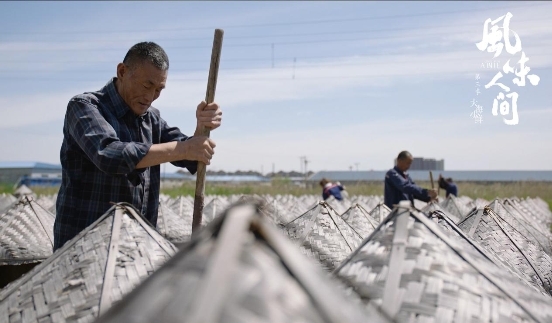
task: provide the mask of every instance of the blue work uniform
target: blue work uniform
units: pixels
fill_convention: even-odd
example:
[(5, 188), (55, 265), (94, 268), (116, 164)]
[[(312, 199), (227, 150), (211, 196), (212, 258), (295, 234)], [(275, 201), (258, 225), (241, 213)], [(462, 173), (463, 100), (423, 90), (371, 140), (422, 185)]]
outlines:
[(415, 184), (407, 173), (400, 170), (395, 166), (394, 168), (389, 170), (386, 174), (385, 180), (384, 197), (384, 204), (392, 209), (394, 204), (398, 204), (401, 200), (410, 200), (413, 206), (414, 204), (414, 198), (428, 203), (431, 199), (428, 193), (428, 190), (420, 187)]

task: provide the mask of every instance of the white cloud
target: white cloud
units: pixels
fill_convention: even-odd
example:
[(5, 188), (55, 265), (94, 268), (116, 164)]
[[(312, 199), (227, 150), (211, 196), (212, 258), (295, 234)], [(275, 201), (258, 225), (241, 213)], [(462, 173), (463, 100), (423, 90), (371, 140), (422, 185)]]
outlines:
[[(257, 134), (253, 136), (246, 134), (231, 138), (218, 138), (214, 135), (217, 144), (216, 153), (212, 167), (232, 170), (252, 168), (258, 170), (262, 164), (267, 171), (274, 161), (277, 170), (297, 170), (299, 157), (306, 156), (311, 160), (310, 169), (319, 170), (345, 170), (356, 162), (360, 163), (359, 168), (365, 170), (371, 169), (380, 170), (390, 167), (398, 152), (405, 149), (411, 151), (414, 155), (429, 158), (445, 159), (445, 164), (448, 170), (461, 169), (481, 170), (490, 169), (549, 169), (552, 159), (552, 152), (541, 149), (548, 146), (551, 133), (532, 133), (532, 129), (522, 128), (522, 125), (509, 127), (500, 123), (498, 119), (485, 119), (482, 124), (475, 124), (467, 115), (465, 119), (443, 118), (400, 120), (380, 120), (347, 126), (317, 129), (308, 131), (298, 130), (289, 130), (283, 133)], [(542, 118), (552, 118), (552, 108), (524, 114), (524, 123), (533, 123)]]

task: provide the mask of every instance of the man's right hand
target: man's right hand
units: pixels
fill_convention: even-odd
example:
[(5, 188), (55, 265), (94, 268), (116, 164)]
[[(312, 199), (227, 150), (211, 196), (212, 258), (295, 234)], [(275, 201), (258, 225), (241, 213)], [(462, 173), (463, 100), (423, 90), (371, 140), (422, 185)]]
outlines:
[(190, 139), (179, 143), (178, 142), (178, 147), (183, 155), (185, 160), (190, 160), (202, 162), (207, 165), (210, 165), (210, 161), (214, 153), (214, 149), (216, 146), (215, 142), (206, 136), (195, 136)]

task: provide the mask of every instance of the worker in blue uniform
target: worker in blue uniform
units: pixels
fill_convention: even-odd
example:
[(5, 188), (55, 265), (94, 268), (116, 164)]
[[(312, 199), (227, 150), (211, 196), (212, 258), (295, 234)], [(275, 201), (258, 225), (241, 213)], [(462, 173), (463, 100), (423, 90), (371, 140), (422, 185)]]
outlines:
[(437, 193), (435, 189), (426, 189), (416, 185), (407, 172), (411, 165), (413, 160), (412, 155), (407, 151), (403, 151), (398, 154), (396, 166), (388, 171), (385, 178), (384, 199), (384, 204), (391, 209), (402, 200), (410, 200), (412, 205), (414, 205), (414, 198), (425, 202), (429, 202), (437, 197)]
[(458, 190), (457, 186), (450, 177), (446, 179), (441, 176), (440, 174), (438, 183), (440, 188), (445, 189), (446, 193), (446, 197), (447, 197), (452, 194), (456, 197), (458, 196)]
[(322, 195), (324, 200), (326, 200), (331, 196), (333, 196), (336, 200), (340, 201), (344, 200), (343, 199), (342, 191), (346, 190), (345, 189), (345, 187), (338, 182), (334, 183), (330, 182), (328, 179), (324, 178), (318, 183), (322, 186), (323, 190)]

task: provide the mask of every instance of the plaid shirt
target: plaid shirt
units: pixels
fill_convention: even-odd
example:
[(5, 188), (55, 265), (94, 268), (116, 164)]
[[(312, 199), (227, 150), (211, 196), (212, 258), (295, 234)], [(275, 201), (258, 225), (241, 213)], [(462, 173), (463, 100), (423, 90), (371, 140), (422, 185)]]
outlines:
[[(160, 116), (159, 111), (151, 106), (143, 116), (136, 116), (129, 108), (118, 93), (115, 86), (116, 78), (112, 78), (101, 90), (78, 95), (69, 100), (63, 128), (64, 138), (60, 153), (62, 168), (62, 182), (57, 199), (56, 208), (56, 218), (54, 228), (54, 250), (59, 248), (96, 220), (111, 207), (110, 202), (127, 202), (133, 204), (155, 227), (157, 222), (160, 182), (160, 165), (136, 170), (136, 166), (149, 150), (152, 144), (174, 141), (183, 141), (191, 138), (181, 133), (177, 127), (170, 127)], [(171, 163), (179, 167), (185, 167), (193, 174), (197, 169), (197, 161), (180, 161)]]

